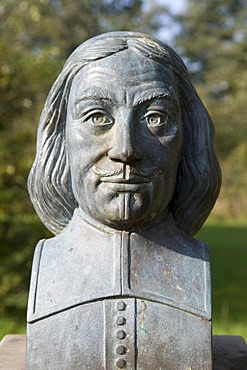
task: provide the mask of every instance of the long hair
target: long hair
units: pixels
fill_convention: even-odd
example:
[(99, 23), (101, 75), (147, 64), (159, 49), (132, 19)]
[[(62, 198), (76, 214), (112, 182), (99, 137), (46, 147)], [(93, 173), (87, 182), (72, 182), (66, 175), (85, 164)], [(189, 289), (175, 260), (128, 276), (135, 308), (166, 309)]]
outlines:
[(129, 49), (142, 56), (153, 59), (161, 65), (171, 68), (178, 82), (184, 135), (184, 141), (181, 161), (179, 165), (175, 190), (173, 198), (169, 206), (177, 226), (190, 235), (194, 235), (202, 226), (214, 205), (220, 189), (221, 175), (219, 166), (213, 146), (213, 138), (214, 134), (212, 122), (205, 108), (191, 83), (187, 69), (182, 60), (171, 47), (147, 35), (134, 32), (111, 32), (90, 39), (79, 46), (68, 59), (61, 73), (52, 87), (46, 101), (40, 120), (38, 132), (36, 157), (29, 175), (28, 186), (31, 200), (41, 220), (49, 230), (56, 234), (64, 229), (72, 217), (74, 209), (78, 207), (72, 191), (70, 168), (65, 139), (66, 116), (68, 99), (72, 82), (79, 70), (89, 63), (107, 57), (125, 49)]

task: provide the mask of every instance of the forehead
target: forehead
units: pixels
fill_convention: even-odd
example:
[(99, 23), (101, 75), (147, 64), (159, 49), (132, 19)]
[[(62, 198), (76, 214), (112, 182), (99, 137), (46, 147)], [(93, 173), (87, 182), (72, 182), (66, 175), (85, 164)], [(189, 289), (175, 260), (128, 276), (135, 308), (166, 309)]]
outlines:
[(75, 77), (72, 85), (71, 92), (72, 97), (76, 98), (80, 98), (84, 91), (102, 89), (115, 93), (115, 94), (127, 91), (129, 95), (150, 89), (163, 89), (177, 100), (178, 100), (178, 91), (177, 82), (170, 66), (164, 66), (153, 60), (143, 56), (139, 55), (133, 51), (129, 50), (125, 50), (99, 60), (91, 62), (82, 68)]

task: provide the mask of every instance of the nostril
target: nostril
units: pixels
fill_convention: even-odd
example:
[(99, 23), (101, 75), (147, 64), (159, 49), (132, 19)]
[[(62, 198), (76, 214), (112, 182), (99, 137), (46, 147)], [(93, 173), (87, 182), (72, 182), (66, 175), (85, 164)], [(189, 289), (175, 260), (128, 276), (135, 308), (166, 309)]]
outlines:
[(126, 163), (136, 161), (141, 159), (139, 155), (133, 150), (119, 151), (115, 149), (112, 148), (108, 153), (109, 158), (114, 161), (120, 161), (124, 163)]

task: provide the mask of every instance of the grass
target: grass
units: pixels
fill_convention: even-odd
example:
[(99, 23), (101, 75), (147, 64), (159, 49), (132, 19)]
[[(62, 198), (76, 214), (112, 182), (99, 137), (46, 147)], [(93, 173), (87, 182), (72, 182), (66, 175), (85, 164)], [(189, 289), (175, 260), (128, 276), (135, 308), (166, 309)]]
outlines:
[(0, 341), (4, 335), (9, 334), (25, 334), (26, 332), (26, 325), (25, 318), (16, 318), (11, 316), (3, 315), (0, 318)]
[[(233, 222), (230, 224), (215, 222), (213, 223), (209, 221), (195, 238), (205, 241), (210, 245), (211, 253), (212, 286), (213, 310), (213, 334), (236, 335), (242, 335), (247, 342), (247, 223), (237, 224)], [(0, 340), (5, 334), (20, 333), (25, 333), (25, 315), (18, 313), (0, 317)]]
[(196, 237), (207, 242), (210, 246), (211, 254), (212, 292), (213, 310), (213, 334), (240, 335), (247, 339), (247, 223), (238, 225), (234, 224), (212, 224), (208, 222)]

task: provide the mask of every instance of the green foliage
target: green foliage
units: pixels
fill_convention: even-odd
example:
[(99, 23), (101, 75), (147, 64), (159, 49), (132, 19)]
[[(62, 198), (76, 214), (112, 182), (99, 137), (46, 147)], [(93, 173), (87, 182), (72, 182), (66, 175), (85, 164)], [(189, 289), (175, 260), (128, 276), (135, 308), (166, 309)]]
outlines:
[(176, 19), (180, 26), (180, 31), (176, 39), (176, 46), (188, 60), (192, 78), (201, 97), (209, 111), (215, 125), (216, 133), (215, 140), (216, 150), (222, 165), (223, 179), (222, 191), (214, 213), (221, 217), (232, 217), (247, 218), (247, 197), (246, 193), (247, 181), (246, 167), (247, 163), (247, 137), (245, 108), (247, 103), (247, 73), (246, 69), (247, 59), (247, 2), (242, 0), (210, 0), (204, 1), (188, 0), (185, 12)]
[(210, 245), (211, 255), (212, 285), (213, 315), (213, 330), (214, 334), (242, 335), (247, 340), (247, 314), (246, 310), (247, 304), (247, 297), (246, 293), (247, 289), (246, 271), (247, 257), (247, 250), (246, 246), (247, 234), (247, 224), (239, 225), (214, 224), (208, 223), (197, 236), (198, 239), (206, 241)]

